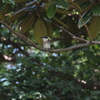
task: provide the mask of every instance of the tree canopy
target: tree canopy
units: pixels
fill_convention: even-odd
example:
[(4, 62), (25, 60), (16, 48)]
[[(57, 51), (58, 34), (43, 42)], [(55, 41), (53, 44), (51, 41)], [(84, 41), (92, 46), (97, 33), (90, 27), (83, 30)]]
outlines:
[[(100, 0), (0, 0), (0, 100), (99, 100), (100, 98), (100, 60), (99, 62), (100, 56), (100, 40)], [(51, 49), (46, 49), (41, 46), (43, 42), (41, 38), (43, 36), (49, 36), (51, 44)], [(50, 53), (50, 57), (48, 58), (47, 52)]]

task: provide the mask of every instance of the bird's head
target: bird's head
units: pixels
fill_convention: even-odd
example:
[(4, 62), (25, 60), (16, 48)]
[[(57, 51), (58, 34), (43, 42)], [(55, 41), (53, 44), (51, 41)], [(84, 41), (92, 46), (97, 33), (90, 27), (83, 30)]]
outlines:
[(44, 40), (42, 41), (46, 41), (50, 39), (46, 36), (45, 36), (40, 37)]

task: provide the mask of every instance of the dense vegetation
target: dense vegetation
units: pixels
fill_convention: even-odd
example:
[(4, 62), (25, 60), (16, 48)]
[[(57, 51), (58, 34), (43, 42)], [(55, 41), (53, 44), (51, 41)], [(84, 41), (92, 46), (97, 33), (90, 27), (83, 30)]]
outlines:
[[(99, 36), (100, 28), (100, 0), (0, 0), (0, 100), (99, 100), (100, 98), (100, 46), (99, 48), (100, 43), (99, 38), (100, 40), (100, 34)], [(46, 36), (50, 37), (51, 45), (51, 49), (49, 50), (42, 48), (42, 42), (41, 36)], [(51, 53), (50, 54), (50, 60), (48, 57), (47, 52)]]

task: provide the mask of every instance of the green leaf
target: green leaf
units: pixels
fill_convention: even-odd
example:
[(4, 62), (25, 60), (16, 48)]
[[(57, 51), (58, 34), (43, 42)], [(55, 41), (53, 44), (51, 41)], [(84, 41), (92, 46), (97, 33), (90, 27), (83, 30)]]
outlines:
[(15, 5), (15, 0), (2, 0), (3, 3), (6, 3), (4, 2), (9, 3)]
[(98, 35), (98, 34), (100, 31), (100, 16), (93, 16), (91, 20), (89, 30), (90, 28), (90, 32), (92, 39), (95, 39)]
[(81, 9), (84, 9), (88, 7), (90, 3), (90, 1), (85, 1), (87, 2), (82, 2), (84, 3), (80, 4)]
[(92, 9), (92, 11), (93, 15), (98, 16), (100, 15), (100, 4), (96, 4)]
[(41, 18), (38, 18), (35, 23), (34, 26), (34, 37), (35, 39), (38, 43), (39, 44), (41, 45), (42, 44), (42, 40), (41, 37), (43, 36), (47, 36), (47, 29), (45, 24)]
[(62, 25), (67, 28), (69, 27), (66, 25), (66, 24), (56, 17), (53, 17), (53, 20), (58, 23)]
[(56, 5), (55, 4), (51, 4), (48, 8), (46, 12), (48, 17), (51, 18), (55, 15), (56, 11)]
[[(79, 19), (78, 24), (78, 28), (82, 28), (80, 27), (84, 26), (84, 24), (88, 23), (90, 20), (92, 16), (92, 13), (89, 11), (82, 15), (82, 18)], [(84, 22), (84, 23), (83, 24), (83, 22)]]
[(42, 16), (44, 20), (50, 22), (51, 24), (52, 20), (50, 18), (49, 19), (46, 13), (47, 12), (42, 12)]
[(68, 3), (64, 0), (54, 0), (56, 3), (62, 6), (67, 9), (68, 9)]

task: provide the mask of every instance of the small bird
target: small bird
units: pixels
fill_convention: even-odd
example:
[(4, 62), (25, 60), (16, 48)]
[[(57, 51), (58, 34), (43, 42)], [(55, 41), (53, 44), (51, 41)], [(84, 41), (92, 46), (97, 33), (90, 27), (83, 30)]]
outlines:
[(43, 40), (43, 47), (46, 49), (50, 49), (50, 41), (48, 37), (47, 36), (43, 36), (41, 37)]
[[(43, 48), (48, 49), (50, 49), (50, 41), (48, 37), (47, 36), (43, 36), (41, 37), (43, 40)], [(51, 61), (50, 58), (50, 53), (48, 51), (47, 53), (49, 61)]]

